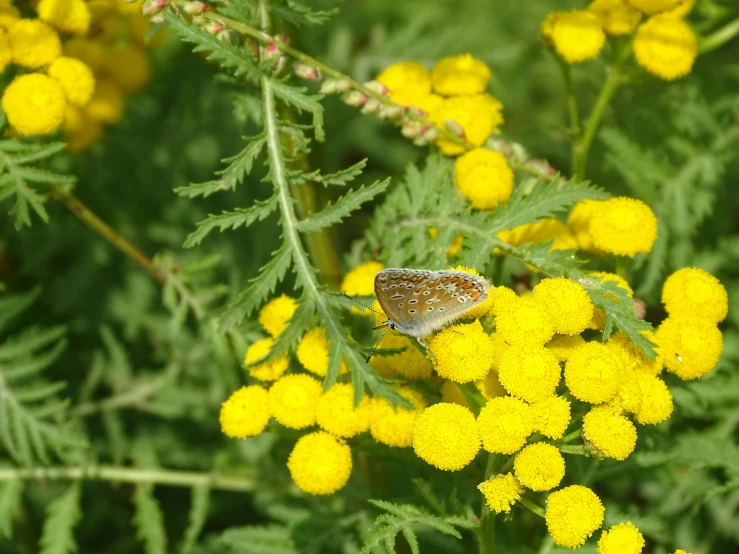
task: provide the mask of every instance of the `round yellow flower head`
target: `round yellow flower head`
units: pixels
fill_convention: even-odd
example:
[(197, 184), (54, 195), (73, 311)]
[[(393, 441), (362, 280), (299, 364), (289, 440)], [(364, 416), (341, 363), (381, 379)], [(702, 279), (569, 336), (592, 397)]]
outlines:
[(622, 381), (616, 394), (606, 405), (611, 407), (615, 413), (620, 414), (626, 412), (634, 415), (638, 414), (641, 407), (642, 395), (639, 378), (640, 371), (635, 369), (626, 369), (622, 375)]
[(688, 318), (699, 318), (714, 323), (723, 322), (728, 312), (728, 297), (725, 287), (711, 274), (701, 269), (693, 267), (688, 267), (679, 270), (670, 275), (664, 284), (662, 292), (662, 301), (668, 313), (673, 316), (684, 316)]
[(609, 348), (599, 342), (592, 341), (587, 343), (572, 353), (565, 366), (565, 382), (571, 393), (581, 401), (597, 404), (606, 402), (615, 396), (621, 382), (623, 370), (620, 359), (613, 356)]
[(554, 330), (547, 314), (534, 297), (519, 297), (515, 296), (506, 298), (506, 303), (498, 309), (498, 302), (495, 303), (496, 313), (496, 331), (509, 345), (529, 345), (543, 346), (554, 336)]
[(95, 86), (95, 80), (91, 69), (81, 61), (74, 58), (64, 57), (58, 57), (50, 66), (48, 70), (48, 75), (60, 84), (64, 92), (67, 102), (77, 106), (85, 106), (89, 101), (92, 96)]
[[(629, 298), (633, 298), (633, 292), (627, 281), (621, 277), (615, 274), (606, 272), (590, 272), (589, 275), (596, 277), (603, 281), (611, 281), (616, 282), (617, 286), (625, 290)], [(605, 314), (600, 308), (594, 307), (593, 317), (588, 326), (589, 329), (603, 330), (605, 326)], [(616, 299), (615, 295), (608, 294), (607, 296)]]
[(260, 324), (271, 336), (276, 338), (287, 326), (290, 319), (293, 315), (298, 306), (296, 300), (286, 295), (282, 295), (271, 300), (263, 306), (260, 311), (258, 320)]
[(638, 63), (651, 73), (664, 80), (670, 81), (686, 75), (690, 72), (697, 55), (697, 39), (690, 26), (681, 19), (668, 15), (657, 15), (652, 17), (640, 26), (636, 34), (633, 45), (635, 57)]
[(364, 395), (358, 406), (354, 406), (354, 389), (352, 384), (337, 383), (319, 397), (316, 407), (316, 421), (321, 428), (334, 435), (341, 437), (349, 438), (368, 430), (371, 405), (371, 398)]
[(477, 420), (479, 432), (483, 447), (487, 451), (493, 453), (512, 454), (524, 446), (527, 438), (533, 431), (533, 419), (530, 407), (524, 402), (517, 398), (508, 396), (504, 397), (491, 398), (481, 410)]
[(413, 61), (402, 62), (396, 63), (386, 68), (377, 76), (376, 80), (386, 86), (389, 90), (389, 96), (395, 103), (407, 106), (414, 105), (418, 98), (427, 95), (431, 92), (431, 76), (428, 70), (424, 66), (417, 62)]
[(557, 447), (544, 442), (539, 442), (527, 446), (517, 454), (514, 464), (515, 475), (522, 485), (534, 491), (546, 491), (558, 486), (565, 474), (565, 462)]
[(544, 400), (530, 405), (530, 410), (532, 417), (534, 430), (551, 439), (558, 439), (563, 437), (571, 419), (571, 412), (570, 403), (566, 398), (557, 396), (551, 396)]
[(488, 334), (484, 331), (478, 319), (469, 324), (459, 324), (443, 330), (432, 338), (429, 344), (429, 348), (436, 358), (436, 371), (442, 377), (460, 383), (465, 383), (484, 378), (492, 367), (494, 356), (494, 345)]
[(48, 25), (40, 20), (32, 19), (21, 19), (12, 24), (7, 32), (14, 62), (25, 67), (36, 68), (49, 64), (61, 54), (61, 44), (58, 34)]
[(109, 124), (116, 123), (123, 116), (125, 104), (125, 97), (123, 92), (117, 84), (107, 78), (97, 79), (94, 93), (91, 99), (87, 105), (86, 111), (90, 118), (96, 121)]
[(608, 531), (603, 531), (601, 537), (598, 542), (597, 549), (597, 554), (641, 554), (645, 544), (644, 538), (638, 529), (630, 521), (612, 526)]
[(677, 549), (675, 553), (676, 554), (692, 554), (686, 551), (681, 549)]
[[(341, 284), (341, 291), (350, 296), (367, 296), (374, 295), (374, 281), (376, 274), (384, 268), (382, 263), (374, 261), (369, 261), (360, 264), (348, 272), (345, 276)], [(367, 315), (372, 315), (371, 311), (365, 308), (356, 306), (352, 306), (352, 312)]]
[(594, 0), (587, 9), (596, 15), (600, 21), (606, 34), (614, 36), (621, 36), (631, 34), (636, 28), (641, 18), (641, 13), (626, 2), (626, 0)]
[(505, 203), (511, 195), (514, 179), (513, 172), (502, 154), (485, 148), (477, 148), (467, 152), (458, 158), (455, 163), (456, 184), (461, 193), (470, 201), (473, 208), (487, 210), (494, 208), (501, 203)]
[(63, 52), (65, 56), (78, 59), (83, 62), (95, 72), (99, 71), (102, 67), (108, 53), (105, 47), (101, 41), (78, 37), (65, 41), (63, 48)]
[(0, 28), (8, 30), (16, 21), (18, 21), (21, 17), (20, 11), (14, 6), (10, 5), (0, 6)]
[(11, 63), (12, 59), (12, 52), (10, 46), (9, 40), (7, 34), (0, 27), (0, 72), (4, 71), (7, 66)]
[(488, 293), (493, 300), (492, 307), (490, 311), (490, 315), (496, 315), (507, 309), (511, 305), (515, 304), (518, 297), (516, 293), (510, 288), (503, 286), (491, 288)]
[(122, 89), (128, 93), (132, 93), (137, 92), (143, 89), (149, 81), (151, 73), (151, 65), (148, 54), (145, 49), (139, 46), (130, 44), (119, 47), (107, 53), (104, 59), (104, 66), (107, 70), (110, 76)]
[(682, 18), (686, 17), (692, 10), (695, 5), (696, 0), (678, 0), (678, 4), (670, 10), (663, 12), (665, 15), (669, 15), (673, 17)]
[[(492, 308), (494, 300), (490, 291), (488, 291), (488, 298), (477, 306), (465, 312), (463, 319), (479, 319), (489, 314)], [(480, 277), (480, 273), (473, 268), (459, 265), (448, 268), (451, 270), (463, 272)]]
[[(623, 366), (628, 369), (634, 369), (656, 375), (661, 373), (663, 366), (663, 360), (659, 347), (655, 348), (658, 357), (654, 360), (649, 359), (640, 348), (637, 348), (625, 333), (619, 331), (611, 335), (605, 343), (607, 347), (611, 348), (615, 355), (620, 356), (623, 361)], [(640, 332), (653, 342), (656, 342), (655, 333), (647, 330)]]
[(413, 447), (417, 456), (436, 468), (447, 471), (455, 471), (464, 468), (474, 459), (480, 448), (480, 441), (474, 416), (470, 410), (457, 404), (439, 403), (425, 409), (417, 418), (413, 431)]
[[(275, 381), (281, 377), (287, 369), (289, 364), (289, 359), (287, 354), (282, 354), (274, 358), (248, 368), (248, 370), (251, 376), (261, 381)], [(273, 338), (265, 338), (255, 342), (248, 347), (245, 356), (244, 365), (247, 365), (268, 355), (274, 343)]]
[(492, 367), (493, 371), (497, 373), (500, 368), (500, 362), (503, 355), (510, 347), (505, 341), (499, 332), (494, 332), (490, 334), (491, 341), (493, 341), (495, 354)]
[[(298, 344), (296, 351), (296, 356), (301, 365), (308, 371), (322, 377), (326, 376), (329, 363), (328, 353), (329, 349), (329, 344), (326, 338), (326, 333), (325, 329), (319, 328), (314, 328), (304, 334)], [(345, 360), (343, 358), (339, 367), (339, 375), (345, 374), (349, 371)]]
[(501, 383), (495, 371), (491, 371), (483, 380), (476, 381), (475, 384), (487, 401), (488, 400), (497, 397), (507, 396), (507, 392)]
[(589, 229), (593, 215), (602, 202), (593, 200), (583, 200), (574, 205), (568, 217), (568, 225), (577, 242), (577, 246), (584, 251), (598, 254), (598, 250), (594, 247), (591, 235)]
[(486, 89), (491, 77), (490, 69), (482, 62), (473, 58), (470, 53), (442, 58), (433, 68), (431, 78), (434, 91), (445, 96), (478, 94)]
[(637, 199), (625, 197), (616, 197), (603, 202), (598, 207), (591, 221), (589, 229), (595, 247), (607, 253), (625, 256), (632, 256), (637, 253), (650, 251), (657, 236), (657, 220), (650, 207)]
[(307, 493), (314, 495), (326, 495), (334, 493), (343, 487), (348, 481), (352, 468), (351, 452), (349, 446), (340, 439), (324, 432), (319, 431), (303, 436), (298, 440), (289, 456), (287, 466), (293, 480), (300, 489)]
[(555, 12), (550, 12), (542, 22), (540, 28), (541, 33), (541, 37), (546, 43), (551, 43), (555, 24), (560, 17), (569, 12), (563, 11), (553, 11)]
[(45, 75), (37, 73), (31, 73), (16, 77), (6, 89), (2, 97), (2, 107), (11, 125), (23, 136), (47, 134), (60, 127), (64, 117), (66, 102), (62, 88), (57, 82)]
[(586, 329), (593, 315), (593, 304), (587, 292), (581, 284), (564, 277), (557, 278), (544, 278), (533, 290), (533, 295), (538, 304), (542, 307), (549, 317), (555, 333), (570, 335), (577, 335)]
[(662, 322), (655, 335), (660, 348), (665, 368), (682, 379), (687, 380), (699, 378), (711, 372), (718, 362), (721, 353), (723, 349), (723, 340), (722, 333), (715, 324), (699, 319), (671, 316)]
[(546, 348), (553, 354), (558, 361), (562, 362), (566, 362), (574, 350), (585, 344), (584, 339), (579, 335), (556, 335), (546, 344)]
[(413, 443), (413, 431), (416, 420), (422, 411), (427, 407), (427, 403), (422, 395), (409, 387), (397, 387), (396, 390), (405, 398), (411, 402), (414, 408), (410, 409), (393, 406), (387, 399), (380, 397), (373, 398), (370, 409), (369, 424), (369, 429), (372, 436), (378, 442), (394, 447), (410, 447)]
[(638, 372), (637, 376), (641, 393), (641, 405), (638, 412), (635, 415), (636, 421), (641, 424), (657, 424), (668, 419), (673, 411), (673, 401), (672, 396), (664, 382), (657, 377), (647, 374)]
[(270, 414), (267, 390), (259, 386), (255, 385), (241, 388), (235, 392), (222, 404), (219, 419), (222, 431), (226, 435), (233, 438), (244, 438), (258, 435), (265, 429), (270, 419)]
[(67, 149), (71, 152), (78, 152), (87, 149), (100, 139), (104, 131), (103, 126), (99, 123), (88, 119), (82, 128), (72, 133), (65, 132), (65, 137)]
[(488, 480), (478, 485), (478, 489), (484, 496), (487, 504), (491, 511), (498, 513), (504, 512), (509, 513), (512, 505), (520, 499), (523, 491), (521, 484), (511, 472), (504, 475), (494, 475)]
[(550, 250), (569, 249), (574, 249), (578, 246), (575, 237), (570, 230), (567, 225), (554, 218), (544, 218), (535, 223), (522, 225), (511, 230), (507, 231), (502, 231), (498, 236), (502, 241), (513, 246), (520, 246), (527, 243), (534, 243), (536, 244), (554, 240)]
[[(443, 100), (436, 110), (430, 114), (431, 121), (443, 129), (448, 127), (447, 120), (452, 121), (451, 125), (456, 125), (462, 128), (466, 140), (476, 146), (481, 146), (486, 139), (493, 133), (498, 131), (503, 122), (502, 109), (502, 104), (497, 100), (488, 94), (480, 94), (451, 97)], [(441, 135), (436, 142), (443, 154), (450, 156), (464, 153), (466, 148)]]
[(562, 13), (554, 20), (551, 32), (551, 39), (557, 52), (570, 64), (582, 62), (596, 57), (601, 50), (605, 41), (605, 34), (602, 26), (597, 16), (590, 12), (574, 10)]
[(579, 485), (572, 485), (551, 493), (547, 499), (546, 504), (545, 520), (550, 534), (557, 545), (569, 548), (576, 548), (583, 545), (586, 539), (592, 535), (602, 524), (605, 510), (598, 496), (589, 488)]
[(681, 0), (627, 0), (628, 3), (634, 8), (648, 15), (652, 15), (671, 10), (678, 6)]
[(292, 374), (281, 377), (269, 388), (269, 405), (271, 413), (278, 423), (293, 429), (302, 429), (314, 425), (316, 420), (316, 408), (318, 400), (321, 395), (321, 383), (306, 374)]
[(82, 0), (41, 0), (36, 7), (40, 19), (61, 31), (66, 33), (83, 35), (88, 31), (91, 19), (91, 13), (87, 3)]
[(501, 358), (498, 376), (501, 383), (511, 395), (518, 397), (528, 402), (538, 402), (552, 396), (561, 376), (561, 369), (557, 359), (551, 351), (541, 346), (529, 345), (517, 345), (509, 347)]
[(625, 417), (617, 413), (608, 405), (594, 406), (583, 418), (583, 436), (602, 456), (624, 461), (632, 453), (636, 446), (637, 434), (635, 426)]
[(392, 378), (399, 375), (408, 380), (412, 381), (429, 378), (434, 370), (431, 362), (423, 353), (418, 350), (409, 337), (400, 335), (395, 335), (388, 333), (379, 345), (379, 349), (395, 349), (404, 348), (403, 352), (386, 356), (375, 354), (371, 359), (370, 363), (377, 372), (387, 378)]

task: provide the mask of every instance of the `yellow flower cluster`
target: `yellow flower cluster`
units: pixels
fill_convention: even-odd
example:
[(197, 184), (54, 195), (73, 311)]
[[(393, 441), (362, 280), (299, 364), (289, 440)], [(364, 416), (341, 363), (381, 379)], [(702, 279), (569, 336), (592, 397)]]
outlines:
[(598, 554), (640, 554), (645, 545), (644, 539), (640, 531), (629, 521), (612, 526), (609, 530), (603, 532), (597, 546), (597, 550)]
[(495, 475), (488, 480), (478, 485), (478, 488), (485, 498), (489, 508), (496, 513), (506, 512), (510, 512), (512, 505), (521, 498), (523, 490), (521, 484), (513, 474), (508, 473), (504, 475)]
[(594, 492), (588, 488), (580, 485), (572, 485), (550, 494), (547, 499), (545, 517), (547, 527), (556, 545), (572, 548), (576, 548), (584, 544), (585, 540), (593, 534), (602, 524), (605, 510), (600, 500)]
[(318, 495), (332, 494), (343, 487), (348, 480), (352, 469), (352, 461), (350, 447), (340, 439), (328, 433), (320, 431), (300, 437), (289, 456), (287, 465), (292, 478), (296, 485), (309, 494)]
[(464, 468), (474, 459), (480, 448), (480, 439), (478, 433), (478, 428), (474, 416), (470, 410), (457, 404), (445, 403), (439, 403), (425, 409), (416, 420), (413, 431), (412, 444), (416, 455), (431, 465), (445, 471), (454, 471)]

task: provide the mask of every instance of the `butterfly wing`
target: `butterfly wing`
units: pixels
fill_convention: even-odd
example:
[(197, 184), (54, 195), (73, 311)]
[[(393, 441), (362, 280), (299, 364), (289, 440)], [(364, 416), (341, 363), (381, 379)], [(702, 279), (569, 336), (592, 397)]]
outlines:
[(406, 325), (407, 311), (402, 309), (407, 306), (408, 296), (412, 294), (415, 288), (426, 279), (429, 279), (434, 272), (425, 270), (417, 270), (397, 268), (382, 269), (376, 274), (374, 284), (375, 293), (379, 303), (389, 320), (402, 327)]

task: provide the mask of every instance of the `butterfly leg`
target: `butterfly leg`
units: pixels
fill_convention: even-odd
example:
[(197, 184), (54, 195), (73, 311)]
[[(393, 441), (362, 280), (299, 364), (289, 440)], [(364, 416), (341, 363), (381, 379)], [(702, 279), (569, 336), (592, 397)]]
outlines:
[(418, 342), (430, 353), (434, 361), (434, 365), (438, 365), (438, 363), (436, 357), (433, 352), (429, 347), (420, 337), (416, 337)]

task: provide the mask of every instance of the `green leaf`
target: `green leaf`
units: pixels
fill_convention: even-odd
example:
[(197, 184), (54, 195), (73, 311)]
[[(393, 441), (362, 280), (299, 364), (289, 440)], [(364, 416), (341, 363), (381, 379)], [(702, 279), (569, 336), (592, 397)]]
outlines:
[(41, 287), (36, 287), (25, 293), (0, 296), (0, 332), (4, 330), (7, 325), (18, 315), (22, 313), (37, 300), (41, 292)]
[(323, 10), (315, 11), (302, 2), (295, 0), (287, 0), (286, 5), (282, 5), (275, 3), (271, 4), (270, 9), (274, 16), (284, 21), (289, 22), (295, 25), (306, 25), (310, 26), (321, 25), (330, 19), (334, 14), (338, 13), (338, 8), (334, 8), (327, 10)]
[(277, 525), (252, 526), (230, 529), (224, 532), (219, 538), (219, 542), (228, 547), (236, 554), (298, 554), (299, 552), (292, 538), (288, 527)]
[(22, 500), (22, 494), (25, 487), (25, 481), (18, 479), (3, 482), (0, 486), (0, 535), (8, 540), (12, 539), (13, 529), (13, 520), (15, 512)]
[(222, 232), (225, 230), (235, 230), (243, 226), (247, 227), (257, 221), (261, 221), (270, 215), (277, 207), (277, 198), (274, 196), (263, 202), (257, 201), (251, 208), (239, 209), (229, 212), (224, 212), (219, 215), (209, 215), (207, 219), (197, 224), (197, 230), (190, 234), (184, 243), (184, 247), (189, 248), (199, 245), (202, 241), (212, 230), (217, 228)]
[(146, 554), (167, 554), (166, 535), (163, 520), (163, 515), (158, 503), (153, 494), (153, 485), (138, 485), (133, 497), (135, 508), (134, 523), (137, 530), (137, 538), (144, 544), (144, 550)]
[(347, 168), (332, 174), (324, 175), (317, 175), (314, 180), (326, 186), (332, 185), (335, 186), (344, 186), (353, 180), (361, 174), (366, 166), (367, 160), (366, 158), (348, 168)]
[(210, 500), (210, 487), (207, 485), (198, 485), (192, 488), (192, 501), (189, 516), (189, 522), (184, 537), (182, 546), (180, 550), (180, 554), (189, 554), (191, 553), (207, 519), (208, 511)]
[(63, 495), (50, 502), (47, 509), (47, 514), (40, 540), (40, 554), (66, 554), (77, 552), (77, 545), (73, 535), (74, 528), (81, 519), (82, 515), (80, 503), (81, 486), (79, 482), (74, 482)]
[(276, 79), (271, 79), (270, 82), (272, 90), (275, 96), (294, 107), (299, 111), (307, 111), (312, 113), (313, 117), (313, 126), (316, 139), (320, 142), (324, 141), (325, 136), (323, 128), (323, 107), (319, 101), (324, 97), (321, 95), (305, 95), (306, 87), (294, 87)]

